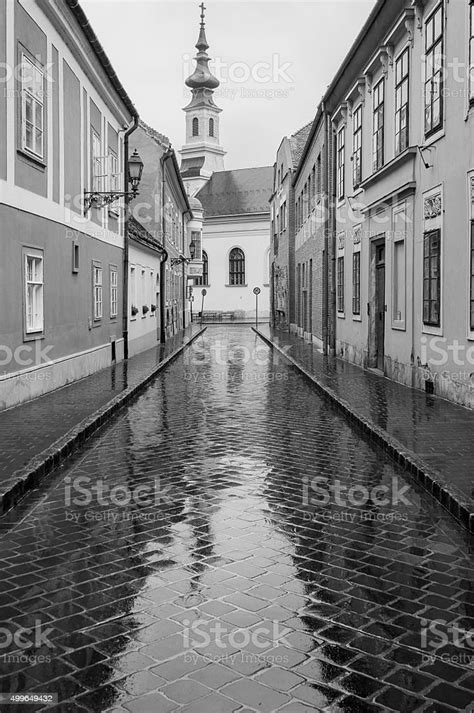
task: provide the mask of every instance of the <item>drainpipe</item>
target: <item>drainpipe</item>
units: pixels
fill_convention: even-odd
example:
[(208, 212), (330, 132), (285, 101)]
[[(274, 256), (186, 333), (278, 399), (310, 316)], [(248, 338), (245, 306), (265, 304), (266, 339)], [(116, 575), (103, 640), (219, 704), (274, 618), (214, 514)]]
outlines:
[(170, 154), (170, 149), (168, 148), (162, 155), (160, 159), (161, 171), (162, 171), (161, 184), (161, 212), (162, 234), (162, 244), (165, 256), (160, 265), (160, 340), (163, 345), (166, 341), (165, 308), (166, 296), (166, 263), (168, 259), (168, 254), (166, 250), (166, 232), (165, 209), (165, 163)]
[[(129, 278), (129, 199), (125, 198), (124, 236), (123, 273), (123, 328), (124, 354), (124, 359), (128, 359), (129, 348), (128, 341), (129, 302), (128, 294)], [(129, 136), (137, 129), (139, 121), (138, 113), (133, 116), (133, 123), (126, 131), (124, 135), (124, 190), (126, 194), (129, 190), (128, 179), (129, 141)]]
[(329, 218), (328, 211), (330, 203), (329, 200), (329, 181), (328, 177), (329, 171), (329, 153), (330, 131), (328, 126), (329, 118), (327, 114), (323, 103), (322, 109), (324, 118), (325, 136), (324, 168), (323, 169), (326, 182), (325, 197), (325, 210), (324, 251), (323, 278), (323, 308), (324, 312), (323, 319), (323, 353), (327, 356), (329, 349), (329, 293), (328, 285), (329, 277), (329, 257), (328, 253), (329, 245)]

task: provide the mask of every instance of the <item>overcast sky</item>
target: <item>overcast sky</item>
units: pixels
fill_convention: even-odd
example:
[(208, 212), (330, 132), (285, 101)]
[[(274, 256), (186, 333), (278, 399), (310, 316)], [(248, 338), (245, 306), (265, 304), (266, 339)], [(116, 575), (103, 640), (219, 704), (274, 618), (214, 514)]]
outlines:
[[(229, 169), (273, 164), (276, 150), (283, 136), (292, 134), (313, 118), (319, 101), (374, 5), (374, 0), (338, 0), (303, 2), (293, 0), (256, 2), (252, 1), (210, 0), (206, 4), (206, 30), (210, 56), (220, 67), (216, 72), (222, 83), (215, 93), (215, 101), (221, 108), (221, 143), (226, 151), (225, 165)], [(184, 141), (185, 114), (181, 111), (191, 97), (183, 81), (192, 71), (199, 26), (199, 3), (188, 0), (82, 0), (81, 4), (123, 84), (142, 118), (156, 129), (170, 138), (175, 149), (180, 150)]]

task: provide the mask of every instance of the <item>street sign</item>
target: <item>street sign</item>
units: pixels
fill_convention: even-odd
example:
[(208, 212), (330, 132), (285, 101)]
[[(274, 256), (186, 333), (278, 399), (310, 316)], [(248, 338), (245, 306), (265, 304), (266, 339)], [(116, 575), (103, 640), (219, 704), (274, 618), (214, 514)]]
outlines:
[(204, 298), (207, 294), (207, 290), (206, 289), (202, 289), (201, 293)]
[(259, 295), (261, 292), (260, 288), (259, 287), (255, 287), (253, 290), (253, 292), (255, 295)]

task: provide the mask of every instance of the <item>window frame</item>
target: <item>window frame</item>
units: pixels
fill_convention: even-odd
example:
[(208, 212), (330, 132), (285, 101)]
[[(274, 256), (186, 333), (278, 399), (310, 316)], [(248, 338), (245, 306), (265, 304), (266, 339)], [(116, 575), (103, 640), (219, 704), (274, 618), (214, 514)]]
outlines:
[[(103, 269), (102, 264), (98, 261), (92, 261), (92, 303), (93, 321), (96, 325), (101, 322), (103, 318)], [(96, 278), (100, 273), (100, 282), (97, 282)], [(100, 305), (100, 315), (98, 308)], [(97, 298), (100, 294), (100, 299)]]
[(337, 311), (339, 315), (343, 315), (345, 312), (345, 297), (344, 290), (345, 274), (345, 270), (344, 255), (338, 255), (337, 260)]
[[(44, 251), (34, 248), (25, 247), (23, 250), (23, 273), (24, 295), (24, 332), (27, 338), (33, 338), (44, 334)], [(41, 289), (34, 291), (40, 294), (39, 299), (32, 300), (40, 304), (40, 309), (38, 310), (39, 318), (38, 323), (29, 325), (29, 284)], [(28, 264), (29, 259), (35, 260), (40, 262), (41, 270), (40, 278), (35, 280), (29, 279)]]
[(469, 323), (471, 335), (474, 331), (474, 217), (470, 221), (470, 286)]
[[(410, 74), (411, 64), (410, 47), (406, 46), (400, 53), (395, 62), (395, 122), (394, 126), (395, 134), (395, 155), (397, 156), (409, 147), (410, 137)], [(399, 95), (403, 96), (403, 87), (406, 86), (406, 103), (399, 103)], [(406, 55), (407, 61), (406, 73), (403, 72), (403, 60)], [(402, 128), (401, 116), (405, 110), (405, 126)], [(404, 135), (405, 142), (403, 145), (399, 138)], [(401, 66), (401, 75), (398, 79), (398, 67)]]
[(353, 166), (353, 187), (357, 189), (362, 181), (362, 167), (363, 145), (363, 110), (362, 103), (360, 103), (353, 112), (353, 137), (353, 150), (352, 154)]
[[(21, 52), (21, 73), (20, 84), (21, 88), (20, 95), (20, 142), (21, 150), (44, 163), (45, 159), (45, 111), (46, 107), (44, 99), (44, 70), (24, 52)], [(33, 91), (29, 90), (25, 87), (26, 79), (24, 75), (26, 63), (30, 66), (30, 70), (33, 74), (38, 73), (41, 79), (41, 98)], [(26, 99), (28, 96), (32, 102), (32, 121), (27, 121), (26, 104)], [(27, 123), (32, 126), (33, 148), (27, 144)], [(36, 131), (41, 131), (41, 152), (36, 151)], [(38, 127), (36, 123), (37, 118), (36, 111), (38, 105), (41, 109), (40, 113), (41, 119), (41, 128)]]
[[(233, 247), (229, 253), (228, 263), (229, 279), (229, 286), (245, 286), (245, 253), (240, 247)], [(239, 252), (240, 256), (236, 259), (235, 255)]]
[(343, 200), (345, 196), (345, 131), (346, 127), (342, 126), (337, 132), (336, 141), (337, 172), (336, 178), (337, 182), (337, 194), (338, 200)]
[(352, 269), (352, 314), (357, 317), (361, 316), (361, 312), (360, 275), (361, 266), (360, 263), (360, 258), (361, 254), (359, 249), (353, 252)]
[[(118, 318), (118, 269), (116, 265), (109, 265), (109, 288), (110, 296), (109, 294), (110, 302), (110, 319), (113, 320)], [(115, 283), (114, 280), (114, 275), (115, 277)]]
[(469, 55), (469, 74), (468, 81), (469, 85), (468, 89), (469, 93), (469, 104), (474, 106), (474, 0), (470, 0), (469, 7), (469, 49), (468, 47)]
[(199, 136), (199, 118), (197, 117), (193, 117), (192, 122), (192, 137), (196, 137)]
[(373, 114), (372, 135), (373, 139), (372, 148), (372, 164), (374, 173), (384, 167), (385, 159), (385, 77), (382, 77), (375, 85), (373, 89)]
[(215, 125), (214, 118), (212, 117), (210, 117), (208, 123), (208, 131), (209, 137), (215, 138), (215, 134), (214, 132), (215, 130)]
[[(445, 65), (444, 56), (444, 42), (445, 38), (444, 15), (444, 0), (440, 1), (427, 18), (424, 24), (424, 58), (425, 66), (424, 89), (424, 136), (429, 137), (441, 130), (444, 125), (444, 99), (443, 95), (444, 81), (444, 69)], [(435, 125), (433, 122), (433, 107), (436, 101), (432, 100), (433, 92), (431, 89), (431, 101), (429, 106), (427, 102), (427, 92), (428, 84), (433, 85), (433, 80), (437, 75), (439, 78), (439, 120)], [(430, 66), (434, 67), (434, 58), (440, 48), (441, 65), (438, 70), (433, 72), (428, 79), (428, 69), (430, 65), (429, 58), (430, 54), (432, 58)], [(441, 15), (441, 25), (440, 34), (435, 39), (435, 26), (436, 28), (435, 16), (439, 11)], [(433, 38), (428, 45), (428, 28), (433, 22)], [(430, 109), (430, 125), (427, 124), (428, 109)]]
[[(423, 288), (422, 292), (423, 304), (422, 317), (424, 326), (429, 327), (435, 327), (439, 328), (441, 325), (441, 228), (434, 228), (429, 230), (425, 230), (423, 236)], [(437, 275), (434, 279), (431, 273), (432, 261), (434, 257), (437, 259)], [(431, 317), (432, 313), (432, 305), (438, 303), (438, 319), (434, 321)], [(432, 237), (438, 241), (438, 252), (433, 255), (433, 250), (431, 241)], [(436, 285), (436, 298), (431, 298), (433, 281)], [(425, 316), (426, 314), (425, 309), (428, 304), (428, 320)]]

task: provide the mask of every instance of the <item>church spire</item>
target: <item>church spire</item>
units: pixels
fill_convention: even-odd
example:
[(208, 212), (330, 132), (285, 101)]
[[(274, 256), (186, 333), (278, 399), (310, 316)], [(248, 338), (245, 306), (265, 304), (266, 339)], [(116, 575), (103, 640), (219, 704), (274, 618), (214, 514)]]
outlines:
[(199, 50), (195, 58), (196, 63), (196, 67), (193, 73), (185, 80), (185, 84), (192, 89), (196, 89), (205, 88), (213, 90), (217, 88), (220, 84), (217, 78), (211, 72), (208, 66), (210, 59), (206, 51), (209, 47), (205, 32), (205, 7), (203, 1), (200, 6), (201, 10), (201, 15), (200, 30), (198, 40), (195, 46)]

